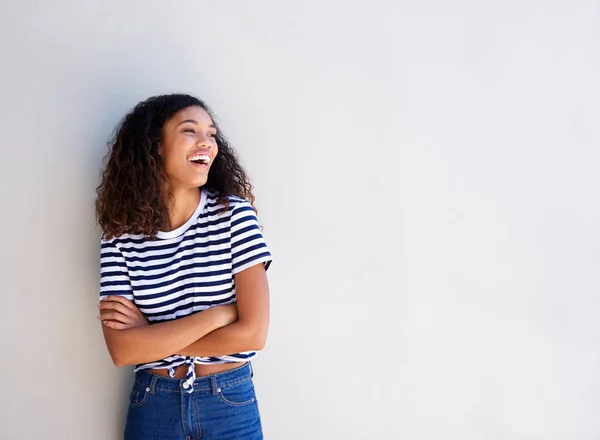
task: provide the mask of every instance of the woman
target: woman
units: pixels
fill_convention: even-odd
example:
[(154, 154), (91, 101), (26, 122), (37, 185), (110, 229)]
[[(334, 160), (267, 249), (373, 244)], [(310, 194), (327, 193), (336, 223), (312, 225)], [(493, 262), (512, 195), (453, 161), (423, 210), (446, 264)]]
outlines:
[(266, 271), (272, 258), (262, 236), (253, 205), (252, 187), (234, 152), (219, 130), (206, 104), (191, 96), (177, 94), (153, 97), (137, 105), (122, 121), (115, 135), (99, 187), (96, 205), (98, 220), (102, 228), (100, 314), (106, 344), (116, 366), (135, 365), (135, 381), (130, 394), (125, 433), (125, 440), (262, 439), (262, 431), (249, 360), (264, 347), (269, 323), (269, 293)]

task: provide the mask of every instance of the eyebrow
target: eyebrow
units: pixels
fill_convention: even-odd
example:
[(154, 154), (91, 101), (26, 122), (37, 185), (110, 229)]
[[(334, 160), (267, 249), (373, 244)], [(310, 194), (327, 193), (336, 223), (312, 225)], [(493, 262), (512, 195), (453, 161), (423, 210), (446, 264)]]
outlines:
[[(179, 126), (185, 123), (191, 123), (195, 125), (199, 125), (197, 121), (192, 119), (188, 119), (181, 122), (177, 125)], [(216, 130), (216, 126), (214, 124), (210, 124), (209, 127), (210, 128), (215, 128)]]

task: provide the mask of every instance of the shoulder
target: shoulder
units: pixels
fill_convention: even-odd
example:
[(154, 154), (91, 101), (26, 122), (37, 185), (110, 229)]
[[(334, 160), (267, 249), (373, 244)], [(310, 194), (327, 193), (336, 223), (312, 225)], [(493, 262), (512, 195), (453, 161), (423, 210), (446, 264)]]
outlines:
[(229, 200), (229, 204), (231, 212), (249, 210), (254, 211), (254, 209), (250, 202), (248, 200), (235, 196), (229, 196), (228, 198)]
[(103, 233), (100, 240), (101, 244), (101, 249), (104, 249), (115, 248), (116, 246), (117, 237), (113, 237), (109, 239), (107, 239)]
[[(213, 211), (235, 213), (249, 210), (253, 212), (255, 211), (251, 203), (245, 199), (234, 195), (230, 195), (223, 198), (218, 192), (206, 191), (206, 206), (209, 212), (215, 212)], [(226, 203), (222, 202), (226, 201)]]
[(131, 234), (124, 234), (119, 236), (108, 239), (102, 234), (101, 241), (101, 249), (120, 249), (122, 246), (130, 244), (138, 244), (143, 242), (147, 240), (145, 236), (141, 235)]

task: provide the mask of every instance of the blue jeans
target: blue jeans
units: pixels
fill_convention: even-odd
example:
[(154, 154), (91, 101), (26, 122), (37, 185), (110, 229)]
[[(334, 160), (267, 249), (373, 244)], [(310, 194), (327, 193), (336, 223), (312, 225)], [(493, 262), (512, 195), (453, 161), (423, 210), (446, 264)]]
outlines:
[(144, 371), (138, 371), (135, 376), (135, 381), (129, 397), (129, 406), (124, 439), (129, 440), (224, 440), (228, 439), (245, 440), (263, 440), (261, 423), (252, 378), (252, 370), (249, 362), (240, 367), (210, 376), (198, 377), (194, 383), (194, 391), (188, 394), (183, 388), (184, 379), (173, 379), (160, 376)]

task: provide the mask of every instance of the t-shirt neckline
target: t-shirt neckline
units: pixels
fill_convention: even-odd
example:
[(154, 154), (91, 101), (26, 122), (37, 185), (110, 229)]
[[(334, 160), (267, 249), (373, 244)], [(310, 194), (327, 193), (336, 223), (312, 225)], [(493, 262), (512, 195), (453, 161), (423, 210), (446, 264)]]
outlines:
[(206, 192), (203, 190), (201, 190), (201, 194), (200, 201), (196, 209), (189, 219), (185, 223), (179, 227), (171, 231), (166, 232), (162, 231), (157, 231), (156, 238), (164, 239), (168, 239), (177, 237), (181, 235), (188, 230), (198, 217), (201, 212), (206, 204), (207, 196)]

